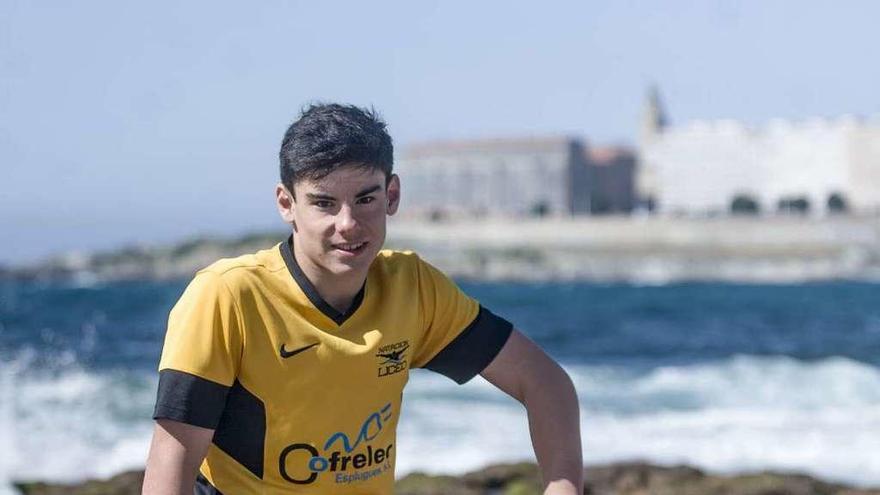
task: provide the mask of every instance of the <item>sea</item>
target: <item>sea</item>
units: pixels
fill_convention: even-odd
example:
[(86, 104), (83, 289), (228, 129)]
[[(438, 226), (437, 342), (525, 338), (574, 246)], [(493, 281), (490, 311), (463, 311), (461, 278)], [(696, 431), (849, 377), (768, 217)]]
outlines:
[[(794, 471), (861, 486), (880, 486), (880, 284), (849, 282), (772, 285), (688, 283), (651, 286), (581, 283), (462, 283), (462, 288), (496, 313), (506, 317), (562, 364), (574, 381), (579, 396), (584, 460), (588, 464), (638, 459), (664, 465), (686, 464), (719, 474), (766, 470)], [(101, 477), (144, 466), (152, 427), (151, 414), (157, 386), (157, 367), (168, 312), (187, 284), (187, 280), (96, 283), (0, 282), (0, 493), (12, 494), (12, 480), (45, 480), (62, 482)], [(498, 462), (534, 460), (525, 409), (479, 377), (460, 387), (441, 375), (414, 369), (406, 390), (398, 439), (397, 476), (416, 471), (457, 474)]]

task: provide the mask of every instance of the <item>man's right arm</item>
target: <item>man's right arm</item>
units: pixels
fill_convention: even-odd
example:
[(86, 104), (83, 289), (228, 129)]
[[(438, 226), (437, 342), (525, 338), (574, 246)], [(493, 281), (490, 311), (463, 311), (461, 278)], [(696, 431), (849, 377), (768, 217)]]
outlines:
[(142, 495), (192, 495), (199, 467), (205, 456), (214, 434), (214, 430), (165, 419), (158, 419), (155, 426), (146, 467)]

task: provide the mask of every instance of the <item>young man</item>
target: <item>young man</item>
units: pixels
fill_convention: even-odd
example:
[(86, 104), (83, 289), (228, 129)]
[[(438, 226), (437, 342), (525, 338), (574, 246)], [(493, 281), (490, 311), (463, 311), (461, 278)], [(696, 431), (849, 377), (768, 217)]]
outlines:
[(581, 494), (583, 489), (578, 405), (575, 391), (567, 374), (529, 339), (459, 290), (447, 277), (412, 253), (383, 251), (387, 216), (396, 213), (400, 199), (400, 179), (392, 173), (392, 143), (383, 123), (372, 111), (332, 104), (312, 106), (286, 131), (281, 149), (281, 182), (276, 187), (277, 206), (282, 218), (293, 227), (291, 237), (273, 248), (237, 258), (218, 261), (197, 274), (171, 312), (161, 361), (154, 433), (144, 481), (144, 494), (287, 494), (310, 493), (392, 494), (393, 490), (397, 427), (403, 390), (410, 368), (425, 367), (463, 383), (478, 374), (526, 406), (536, 456), (549, 494)]

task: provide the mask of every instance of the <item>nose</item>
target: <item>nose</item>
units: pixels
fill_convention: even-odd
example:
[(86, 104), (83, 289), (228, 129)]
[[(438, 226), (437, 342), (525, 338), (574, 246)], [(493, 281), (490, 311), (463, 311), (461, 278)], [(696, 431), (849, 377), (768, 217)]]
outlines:
[(357, 226), (357, 221), (351, 207), (347, 205), (342, 205), (336, 217), (336, 231), (343, 234), (353, 231)]

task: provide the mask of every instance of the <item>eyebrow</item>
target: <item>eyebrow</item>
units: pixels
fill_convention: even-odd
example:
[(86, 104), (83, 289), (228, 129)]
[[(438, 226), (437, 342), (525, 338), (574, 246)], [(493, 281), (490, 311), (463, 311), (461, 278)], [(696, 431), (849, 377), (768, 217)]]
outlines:
[(307, 198), (311, 200), (335, 200), (334, 196), (324, 194), (308, 193), (306, 193)]
[[(327, 194), (315, 193), (306, 193), (307, 198), (311, 200), (327, 200), (334, 201), (337, 199), (331, 195)], [(382, 189), (382, 186), (378, 184), (367, 188), (357, 193), (355, 197), (358, 198), (371, 194)]]
[(365, 189), (360, 192), (356, 195), (356, 199), (367, 195), (373, 193), (382, 189), (382, 186), (377, 184), (371, 187)]

